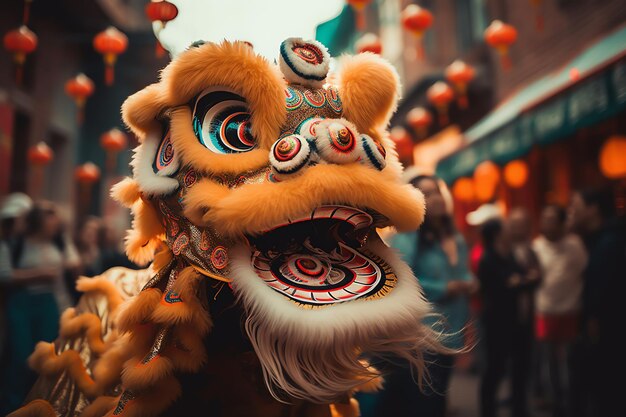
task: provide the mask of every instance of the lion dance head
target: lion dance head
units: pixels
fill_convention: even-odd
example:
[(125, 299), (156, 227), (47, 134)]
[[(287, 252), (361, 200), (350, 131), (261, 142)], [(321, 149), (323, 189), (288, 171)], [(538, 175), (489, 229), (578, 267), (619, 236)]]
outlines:
[[(304, 401), (321, 404), (337, 403), (379, 375), (365, 360), (391, 354), (406, 359), (421, 372), (423, 351), (440, 349), (437, 333), (421, 322), (431, 312), (410, 269), (378, 236), (377, 229), (391, 226), (401, 231), (417, 229), (424, 217), (424, 201), (420, 191), (399, 181), (402, 169), (386, 129), (397, 102), (399, 87), (397, 73), (383, 58), (367, 53), (340, 59), (337, 70), (329, 75), (330, 56), (323, 44), (291, 37), (281, 44), (278, 64), (270, 63), (245, 42), (195, 43), (163, 69), (160, 80), (128, 98), (122, 108), (123, 120), (140, 140), (132, 164), (133, 176), (114, 186), (113, 197), (133, 210), (134, 222), (127, 238), (127, 255), (137, 263), (151, 263), (152, 274), (141, 290), (111, 314), (111, 341), (104, 341), (85, 389), (93, 415), (98, 407), (111, 415), (156, 415), (172, 405), (188, 389), (181, 375), (210, 373), (221, 348), (235, 332), (252, 348), (263, 389), (281, 402)], [(239, 310), (236, 321), (226, 319), (230, 297)], [(45, 361), (35, 356), (30, 360), (36, 367)]]

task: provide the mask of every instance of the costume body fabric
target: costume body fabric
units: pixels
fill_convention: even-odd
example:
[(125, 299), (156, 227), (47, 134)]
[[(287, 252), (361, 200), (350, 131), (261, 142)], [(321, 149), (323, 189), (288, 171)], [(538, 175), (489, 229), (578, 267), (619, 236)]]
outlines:
[(245, 42), (195, 43), (164, 68), (160, 81), (131, 96), (122, 107), (124, 121), (140, 140), (133, 162), (133, 176), (114, 186), (112, 196), (132, 210), (135, 220), (126, 240), (128, 256), (137, 263), (152, 263), (148, 269), (137, 272), (115, 267), (98, 277), (79, 279), (78, 289), (86, 293), (77, 307), (66, 311), (61, 320), (61, 338), (54, 343), (40, 343), (28, 361), (42, 375), (30, 397), (35, 400), (13, 415), (124, 416), (180, 415), (229, 416), (358, 416), (358, 405), (351, 395), (357, 390), (376, 389), (381, 383), (379, 372), (364, 360), (388, 354), (408, 360), (419, 372), (423, 367), (423, 352), (442, 351), (438, 334), (422, 320), (432, 311), (409, 267), (379, 239), (375, 228), (393, 226), (402, 231), (415, 230), (423, 220), (424, 205), (422, 193), (400, 181), (401, 167), (386, 128), (397, 101), (399, 79), (390, 64), (370, 53), (344, 58), (332, 84), (326, 81), (330, 57), (323, 44), (292, 37), (281, 44), (279, 65), (271, 65)]

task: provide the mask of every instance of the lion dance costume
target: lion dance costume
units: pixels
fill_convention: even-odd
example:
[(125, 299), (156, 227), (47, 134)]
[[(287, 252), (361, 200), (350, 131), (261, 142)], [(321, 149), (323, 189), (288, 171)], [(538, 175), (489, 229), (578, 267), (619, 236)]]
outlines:
[(423, 367), (423, 351), (441, 349), (437, 332), (421, 322), (431, 312), (411, 271), (380, 239), (375, 229), (390, 226), (403, 230), (417, 229), (424, 216), (423, 196), (413, 187), (400, 183), (401, 167), (385, 128), (397, 102), (399, 83), (394, 69), (378, 56), (367, 53), (341, 59), (338, 71), (328, 76), (330, 56), (323, 44), (292, 37), (281, 44), (279, 64), (271, 64), (244, 42), (194, 43), (163, 70), (160, 81), (129, 97), (122, 108), (124, 122), (141, 139), (132, 163), (133, 175), (113, 187), (112, 197), (131, 209), (135, 219), (126, 241), (128, 255), (134, 262), (152, 265), (142, 272), (115, 268), (95, 278), (81, 278), (76, 285), (84, 294), (77, 306), (63, 313), (58, 341), (38, 344), (28, 362), (40, 375), (27, 404), (12, 416), (285, 416), (357, 416), (358, 404), (351, 396), (358, 390), (376, 389), (381, 383), (379, 372), (365, 360), (389, 354), (407, 359), (419, 372)]

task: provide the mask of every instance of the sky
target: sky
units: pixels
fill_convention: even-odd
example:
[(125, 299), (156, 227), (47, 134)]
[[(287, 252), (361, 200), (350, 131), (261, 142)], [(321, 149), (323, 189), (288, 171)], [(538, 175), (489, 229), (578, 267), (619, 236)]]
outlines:
[(345, 0), (168, 0), (178, 7), (179, 15), (158, 33), (159, 38), (164, 47), (175, 55), (197, 40), (213, 41), (230, 40), (244, 40), (253, 43), (256, 52), (272, 60), (277, 57), (280, 44), (287, 37), (301, 37), (305, 39), (314, 39), (316, 25), (338, 15), (345, 4)]

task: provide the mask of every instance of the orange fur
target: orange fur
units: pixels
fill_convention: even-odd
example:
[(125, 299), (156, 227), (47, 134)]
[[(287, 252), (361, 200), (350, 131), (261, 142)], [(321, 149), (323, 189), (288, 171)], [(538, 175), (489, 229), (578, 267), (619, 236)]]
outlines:
[(141, 361), (145, 355), (142, 355), (131, 358), (124, 364), (124, 368), (122, 372), (122, 378), (123, 386), (134, 391), (145, 390), (173, 373), (173, 365), (169, 358), (164, 356), (158, 355), (147, 363), (142, 365)]
[(344, 109), (344, 117), (356, 125), (357, 129), (361, 132), (368, 132), (373, 128), (387, 125), (392, 114), (396, 108), (400, 87), (399, 79), (396, 71), (387, 61), (375, 54), (369, 53), (364, 53), (353, 56), (341, 58), (340, 67), (337, 75), (338, 79), (338, 86)]
[(142, 140), (150, 129), (155, 129), (159, 128), (159, 123), (156, 119), (158, 116), (167, 106), (165, 97), (166, 93), (161, 83), (155, 83), (128, 97), (122, 105), (122, 117), (125, 124)]
[(203, 341), (204, 334), (198, 334), (196, 328), (191, 325), (181, 325), (174, 328), (174, 338), (181, 346), (175, 346), (168, 350), (168, 355), (176, 369), (185, 372), (195, 372), (206, 362), (207, 356)]
[(113, 199), (121, 204), (125, 207), (130, 208), (141, 196), (141, 192), (138, 183), (131, 178), (127, 177), (112, 186), (110, 194)]
[(126, 253), (130, 260), (140, 265), (145, 265), (149, 262), (154, 259), (155, 252), (159, 246), (163, 237), (164, 229), (157, 212), (151, 202), (142, 198), (134, 203), (132, 207), (133, 218), (132, 229), (128, 230), (126, 238)]
[(198, 334), (206, 334), (212, 324), (211, 320), (208, 313), (202, 306), (197, 298), (198, 285), (204, 278), (192, 267), (188, 267), (180, 272), (173, 286), (173, 290), (179, 294), (183, 302), (170, 304), (162, 300), (159, 304), (154, 307), (151, 316), (152, 320), (156, 323), (171, 325), (175, 325), (183, 323), (188, 323), (192, 324)]
[[(158, 415), (178, 398), (182, 392), (180, 384), (174, 377), (170, 377), (163, 380), (147, 391), (140, 393), (138, 397), (128, 402), (122, 413), (116, 416), (123, 417), (146, 417)], [(105, 416), (112, 417), (113, 409)]]
[(358, 401), (354, 398), (350, 398), (350, 402), (347, 404), (336, 403), (330, 405), (331, 417), (360, 417), (360, 410)]
[[(219, 44), (208, 43), (197, 48), (192, 48), (182, 53), (162, 71), (162, 83), (167, 91), (169, 103), (172, 107), (185, 104), (196, 95), (211, 86), (222, 86), (232, 89), (245, 98), (251, 111), (251, 125), (252, 133), (261, 148), (268, 149), (278, 138), (280, 128), (286, 119), (285, 102), (285, 83), (277, 67), (269, 64), (266, 59), (258, 55), (244, 43), (225, 41)], [(236, 161), (242, 155), (237, 155)]]
[(400, 185), (394, 180), (386, 179), (385, 175), (376, 175), (374, 170), (359, 164), (339, 165), (320, 164), (309, 168), (298, 177), (279, 183), (246, 184), (232, 191), (227, 197), (217, 201), (207, 195), (207, 204), (211, 204), (207, 217), (216, 228), (227, 235), (235, 235), (241, 233), (258, 233), (295, 217), (308, 214), (321, 204), (350, 204), (360, 207), (373, 209), (388, 217), (399, 231), (415, 230), (421, 223), (425, 212), (423, 195), (410, 185)]
[(97, 292), (101, 293), (106, 297), (109, 309), (109, 313), (115, 311), (124, 300), (114, 284), (103, 276), (90, 278), (82, 277), (76, 281), (76, 289), (81, 292), (85, 293), (92, 292)]
[(170, 249), (167, 246), (163, 245), (162, 246), (155, 255), (154, 261), (151, 266), (154, 270), (160, 270), (168, 265), (174, 257), (174, 256)]
[(87, 344), (92, 352), (99, 355), (103, 353), (105, 349), (105, 344), (102, 338), (102, 324), (100, 318), (96, 315), (92, 313), (84, 313), (77, 316), (74, 308), (67, 308), (61, 316), (59, 334), (62, 338), (73, 339), (84, 334), (87, 339)]
[(99, 360), (94, 365), (93, 370), (94, 382), (100, 387), (102, 387), (101, 392), (105, 391), (119, 382), (121, 373), (123, 368), (123, 363), (130, 357), (132, 345), (130, 343), (131, 337), (122, 337), (113, 342), (111, 347), (105, 351)]
[(79, 417), (101, 417), (106, 414), (109, 410), (114, 409), (117, 404), (119, 397), (101, 396), (96, 399), (89, 405), (83, 410)]
[(205, 222), (203, 219), (209, 208), (207, 201), (207, 196), (211, 196), (211, 199), (221, 199), (225, 197), (230, 193), (230, 189), (227, 187), (213, 182), (207, 179), (201, 180), (188, 190), (184, 200), (184, 215), (195, 224), (200, 225)]
[(28, 360), (29, 366), (40, 374), (51, 376), (56, 375), (66, 370), (82, 394), (89, 398), (93, 398), (101, 393), (101, 387), (94, 383), (93, 379), (88, 375), (78, 352), (73, 350), (63, 351), (60, 355), (56, 355), (54, 343), (40, 342), (36, 345), (35, 350)]
[[(186, 163), (201, 171), (209, 173), (238, 173), (262, 167), (269, 164), (268, 151), (269, 147), (261, 147), (245, 153), (225, 154), (217, 154), (204, 147), (198, 140), (193, 131), (191, 110), (186, 107), (180, 107), (172, 111), (171, 120), (171, 137), (173, 145), (181, 159)], [(278, 138), (275, 135), (274, 141)]]
[(37, 399), (30, 402), (22, 407), (11, 413), (6, 416), (8, 417), (56, 417), (57, 414), (52, 406), (48, 401), (41, 399)]
[(137, 326), (147, 321), (156, 305), (158, 305), (161, 298), (161, 291), (155, 288), (150, 288), (140, 292), (137, 296), (125, 302), (121, 307), (117, 320), (117, 325), (121, 332), (126, 332), (131, 331)]

